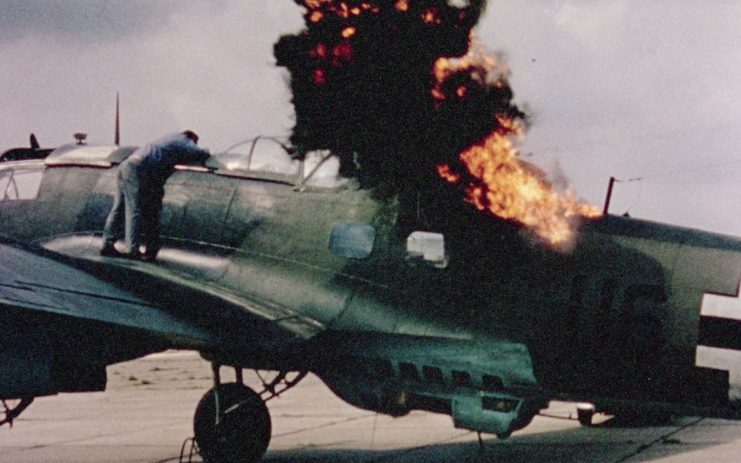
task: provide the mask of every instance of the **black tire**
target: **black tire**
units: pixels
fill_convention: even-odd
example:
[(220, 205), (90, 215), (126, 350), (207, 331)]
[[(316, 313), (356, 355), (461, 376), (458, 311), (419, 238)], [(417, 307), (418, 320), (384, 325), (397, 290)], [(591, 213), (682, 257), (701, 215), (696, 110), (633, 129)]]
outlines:
[(268, 410), (260, 396), (248, 387), (235, 383), (227, 383), (219, 386), (219, 401), (221, 417), (216, 425), (214, 388), (207, 392), (199, 402), (194, 415), (194, 433), (200, 454), (208, 463), (253, 463), (259, 461), (267, 449), (271, 435), (271, 422)]
[(583, 426), (588, 427), (592, 425), (592, 422), (595, 411), (591, 408), (577, 408), (577, 416), (579, 423)]

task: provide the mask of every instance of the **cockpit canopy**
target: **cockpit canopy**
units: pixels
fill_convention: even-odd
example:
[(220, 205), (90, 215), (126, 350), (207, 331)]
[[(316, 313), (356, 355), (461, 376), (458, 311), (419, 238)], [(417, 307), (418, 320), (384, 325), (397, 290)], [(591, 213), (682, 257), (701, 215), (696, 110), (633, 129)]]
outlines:
[(231, 146), (222, 153), (211, 156), (206, 163), (207, 167), (214, 170), (217, 174), (236, 177), (254, 178), (287, 183), (299, 187), (337, 188), (346, 185), (350, 180), (339, 175), (340, 164), (338, 159), (326, 150), (317, 150), (306, 153), (303, 160), (296, 159), (290, 156), (286, 147), (287, 139), (279, 137), (259, 136)]
[[(306, 188), (338, 188), (347, 184), (349, 180), (339, 175), (340, 161), (327, 150), (308, 151), (302, 160), (290, 157), (285, 146), (286, 140), (276, 137), (258, 136), (233, 145), (221, 153), (213, 154), (206, 162), (206, 168), (217, 175), (265, 180), (289, 184), (301, 189)], [(120, 147), (113, 145), (98, 146), (69, 144), (57, 148), (46, 157), (44, 164), (51, 167), (72, 166), (79, 166), (107, 168), (120, 163), (135, 151), (136, 147)], [(206, 170), (201, 167), (187, 166), (178, 166), (178, 170)]]

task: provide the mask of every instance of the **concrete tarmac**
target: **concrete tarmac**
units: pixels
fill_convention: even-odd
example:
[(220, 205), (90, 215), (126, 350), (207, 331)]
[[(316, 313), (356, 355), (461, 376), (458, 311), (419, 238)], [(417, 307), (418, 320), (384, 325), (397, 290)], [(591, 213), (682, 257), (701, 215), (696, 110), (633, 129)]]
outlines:
[[(290, 462), (329, 463), (350, 462), (397, 463), (420, 462), (432, 463), (487, 462), (527, 463), (581, 462), (585, 463), (690, 462), (735, 463), (741, 461), (741, 422), (691, 418), (680, 418), (665, 426), (630, 428), (617, 426), (603, 417), (598, 417), (596, 426), (586, 429), (567, 417), (576, 413), (574, 404), (554, 403), (546, 413), (555, 417), (536, 417), (532, 424), (503, 441), (484, 434), (482, 448), (475, 433), (453, 428), (451, 417), (415, 411), (406, 417), (392, 418), (351, 407), (334, 396), (318, 378), (309, 375), (303, 382), (285, 394), (268, 402), (273, 422), (273, 437), (264, 462)], [(180, 461), (181, 446), (192, 433), (192, 415), (200, 397), (211, 385), (210, 365), (195, 354), (176, 352), (156, 355), (108, 367), (109, 384), (107, 392), (63, 395), (37, 399), (15, 422), (13, 428), (0, 427), (0, 463), (70, 462), (81, 463), (163, 463)], [(196, 454), (191, 461), (201, 462)], [(185, 461), (190, 447), (186, 444)]]

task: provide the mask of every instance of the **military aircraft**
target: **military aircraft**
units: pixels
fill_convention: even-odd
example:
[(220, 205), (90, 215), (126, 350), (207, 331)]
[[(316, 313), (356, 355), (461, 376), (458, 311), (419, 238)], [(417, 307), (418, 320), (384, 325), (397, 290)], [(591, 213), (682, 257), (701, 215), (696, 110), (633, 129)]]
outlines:
[[(720, 310), (707, 303), (708, 297), (738, 298), (741, 275), (741, 239), (611, 215), (583, 222), (571, 251), (555, 250), (534, 240), (515, 224), (498, 221), (426, 191), (388, 192), (359, 187), (356, 180), (338, 175), (339, 161), (323, 152), (310, 152), (301, 160), (285, 155), (283, 139), (259, 136), (212, 157), (204, 167), (182, 166), (168, 181), (161, 220), (164, 246), (155, 263), (100, 256), (101, 231), (115, 191), (116, 165), (133, 151), (131, 147), (74, 145), (61, 146), (44, 159), (0, 162), (0, 235), (0, 310), (0, 399), (23, 399), (17, 407), (6, 407), (6, 420), (12, 420), (36, 397), (65, 392), (104, 390), (108, 365), (168, 349), (194, 349), (213, 364), (214, 386), (196, 406), (194, 435), (204, 459), (213, 462), (258, 462), (268, 447), (272, 426), (265, 401), (293, 386), (308, 372), (316, 373), (337, 396), (355, 406), (397, 416), (419, 409), (451, 415), (454, 426), (504, 436), (522, 428), (553, 399), (592, 403), (607, 413), (659, 412), (741, 419), (741, 363), (733, 363), (741, 347), (741, 314)], [(259, 393), (242, 384), (243, 369), (270, 370), (277, 374)], [(221, 368), (235, 368), (237, 382), (221, 382)]]

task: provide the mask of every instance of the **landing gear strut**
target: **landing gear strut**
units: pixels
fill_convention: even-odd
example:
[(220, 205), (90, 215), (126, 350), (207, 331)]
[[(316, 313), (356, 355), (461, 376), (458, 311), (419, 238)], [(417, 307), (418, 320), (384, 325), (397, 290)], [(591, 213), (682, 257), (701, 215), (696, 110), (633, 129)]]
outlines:
[(20, 399), (20, 402), (13, 407), (8, 405), (5, 400), (0, 401), (2, 403), (4, 410), (5, 419), (0, 420), (0, 426), (8, 423), (11, 428), (13, 425), (13, 420), (16, 418), (33, 402), (34, 398), (32, 397), (25, 397)]

